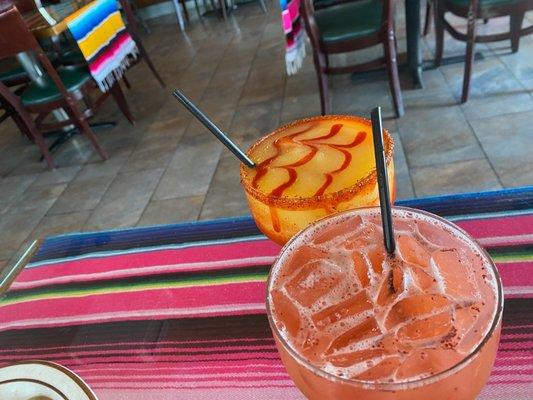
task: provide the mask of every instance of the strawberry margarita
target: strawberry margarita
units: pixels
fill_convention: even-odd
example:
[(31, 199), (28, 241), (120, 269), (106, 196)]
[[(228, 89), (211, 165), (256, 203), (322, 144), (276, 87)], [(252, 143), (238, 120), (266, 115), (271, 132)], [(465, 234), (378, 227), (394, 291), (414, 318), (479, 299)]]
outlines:
[(309, 399), (431, 399), (474, 399), (487, 381), (494, 361), (498, 343), (503, 303), (500, 279), (492, 261), (474, 240), (454, 225), (428, 213), (410, 209), (393, 207), (393, 218), (397, 248), (394, 257), (387, 256), (384, 248), (379, 209), (369, 208), (345, 212), (318, 221), (299, 234), (286, 245), (272, 269), (268, 284), (267, 306), (271, 325), (281, 357), (291, 377)]

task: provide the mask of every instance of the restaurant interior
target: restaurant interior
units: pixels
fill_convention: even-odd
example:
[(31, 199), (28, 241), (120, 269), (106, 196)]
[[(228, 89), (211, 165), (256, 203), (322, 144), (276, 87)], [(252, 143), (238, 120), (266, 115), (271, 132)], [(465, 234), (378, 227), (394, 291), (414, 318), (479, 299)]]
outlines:
[[(520, 260), (520, 271), (531, 270), (533, 222), (533, 0), (281, 0), (53, 0), (0, 0), (0, 280), (7, 289), (6, 307), (29, 290), (38, 290), (36, 297), (58, 290), (50, 299), (61, 297), (60, 285), (77, 281), (70, 275), (39, 278), (52, 282), (44, 289), (31, 289), (34, 281), (24, 273), (55, 262), (59, 271), (65, 263), (132, 252), (144, 242), (145, 249), (178, 248), (182, 236), (196, 232), (195, 241), (214, 242), (239, 230), (262, 240), (251, 218), (253, 190), (247, 188), (242, 157), (227, 149), (173, 92), (180, 91), (243, 152), (266, 135), (293, 121), (323, 115), (355, 116), (370, 119), (372, 110), (381, 106), (382, 125), (393, 140), (394, 184), (389, 183), (391, 196), (400, 205), (419, 207), (455, 221), (459, 215), (474, 219), (488, 210), (501, 215), (510, 210), (528, 220), (501, 224), (482, 245), (513, 237), (510, 225), (523, 229), (515, 239), (530, 250)], [(237, 398), (235, 386), (215, 385), (206, 377), (168, 386), (157, 398), (157, 386), (132, 374), (129, 386), (107, 370), (108, 381), (91, 372), (80, 353), (47, 357), (21, 349), (22, 358), (45, 359), (66, 365), (87, 381), (99, 399), (204, 398), (205, 393), (213, 393), (213, 399)], [(281, 369), (280, 384), (269, 392), (256, 381), (240, 386), (244, 393), (254, 385), (249, 398), (303, 399)], [(523, 372), (514, 390), (497, 380), (482, 399), (531, 399), (531, 376)], [(29, 315), (1, 328), (11, 317), (0, 302), (0, 353), (23, 327), (45, 317)], [(69, 317), (57, 315), (58, 333), (83, 347), (90, 328), (70, 332)], [(172, 316), (164, 314), (166, 326), (149, 334), (168, 339), (171, 330), (189, 323), (171, 325)], [(531, 343), (531, 308), (522, 304), (524, 334)], [(88, 262), (77, 266), (86, 277), (99, 268)], [(533, 280), (517, 284), (530, 300)], [(228, 335), (239, 335), (238, 320), (228, 322)], [(262, 325), (251, 311), (246, 316), (247, 326)], [(135, 336), (142, 317), (128, 319)], [(20, 359), (1, 354), (0, 366)], [(271, 241), (258, 248), (280, 253)], [(301, 160), (284, 168), (290, 173), (303, 164)], [(156, 288), (160, 275), (146, 275)], [(254, 257), (241, 242), (242, 257)], [(166, 264), (163, 254), (149, 265)], [(345, 145), (336, 144), (331, 146), (346, 155)], [(103, 25), (115, 36), (105, 39)], [(140, 254), (127, 262), (142, 264)], [(512, 279), (503, 276), (504, 290)], [(138, 393), (146, 382), (145, 398)], [(37, 349), (41, 344), (20, 346)], [(259, 230), (271, 237), (259, 222)], [(475, 237), (469, 227), (458, 224)]]

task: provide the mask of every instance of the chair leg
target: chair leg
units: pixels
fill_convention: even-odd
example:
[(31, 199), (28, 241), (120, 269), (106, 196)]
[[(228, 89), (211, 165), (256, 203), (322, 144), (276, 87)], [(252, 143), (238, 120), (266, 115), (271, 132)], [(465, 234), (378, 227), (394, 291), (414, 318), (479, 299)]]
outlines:
[(430, 1), (431, 0), (427, 0), (426, 4), (425, 19), (423, 32), (423, 36), (427, 36), (429, 32), (431, 23), (432, 13), (432, 7)]
[(187, 9), (185, 0), (179, 0), (179, 1), (182, 6), (186, 22), (189, 23), (190, 21), (188, 11)]
[(510, 22), (511, 44), (512, 52), (515, 53), (519, 50), (519, 43), (521, 35), (520, 36), (523, 21), (525, 14), (524, 12), (519, 12), (510, 15)]
[(329, 93), (329, 89), (327, 73), (327, 55), (319, 52), (313, 48), (313, 55), (318, 81), (320, 99), (321, 107), (321, 115), (326, 115), (331, 114), (332, 110), (331, 103), (331, 98)]
[(266, 13), (267, 13), (267, 10), (266, 5), (264, 1), (265, 0), (259, 0), (260, 4), (260, 6), (263, 12)]
[(195, 7), (199, 20), (202, 20), (203, 17), (201, 12), (200, 9), (199, 5), (198, 0), (194, 0)]
[(51, 170), (55, 169), (55, 165), (52, 157), (41, 132), (37, 128), (34, 122), (29, 115), (25, 112), (21, 111), (19, 114), (15, 112), (12, 116), (17, 125), (39, 148), (40, 152), (47, 164), (48, 169)]
[(131, 88), (131, 86), (128, 79), (127, 78), (125, 72), (122, 77), (122, 79), (127, 89), (130, 90)]
[(155, 67), (147, 53), (142, 42), (142, 41), (135, 37), (134, 39), (138, 47), (142, 57), (146, 62), (151, 71), (162, 87), (165, 87), (165, 84)]
[(388, 72), (389, 84), (393, 100), (396, 117), (399, 118), (404, 115), (404, 109), (399, 77), (398, 70), (394, 31), (392, 30), (388, 32), (386, 40), (384, 42), (384, 49)]
[(28, 128), (28, 129), (32, 135), (35, 143), (36, 143), (39, 148), (41, 153), (47, 164), (48, 168), (48, 169), (52, 170), (55, 169), (55, 165), (51, 155), (47, 146), (41, 133), (36, 130), (37, 129)]
[(435, 35), (436, 39), (435, 46), (435, 58), (434, 63), (435, 67), (439, 67), (442, 63), (444, 42), (444, 25), (443, 21), (444, 17), (444, 12), (441, 12), (441, 5), (439, 0), (435, 0), (433, 4), (433, 10), (435, 30)]
[(468, 100), (470, 90), (471, 82), (471, 78), (474, 59), (475, 44), (476, 36), (476, 30), (477, 2), (470, 2), (470, 8), (468, 13), (467, 30), (467, 46), (466, 53), (464, 74), (463, 81), (463, 87), (462, 92), (461, 103), (466, 103)]
[(68, 104), (67, 111), (70, 115), (72, 122), (82, 133), (86, 135), (97, 152), (104, 161), (108, 159), (106, 151), (102, 148), (87, 121), (81, 114), (77, 108), (76, 105), (71, 103), (67, 100)]
[(125, 97), (118, 81), (111, 87), (110, 92), (114, 99), (116, 104), (124, 115), (133, 126), (135, 121), (132, 115)]

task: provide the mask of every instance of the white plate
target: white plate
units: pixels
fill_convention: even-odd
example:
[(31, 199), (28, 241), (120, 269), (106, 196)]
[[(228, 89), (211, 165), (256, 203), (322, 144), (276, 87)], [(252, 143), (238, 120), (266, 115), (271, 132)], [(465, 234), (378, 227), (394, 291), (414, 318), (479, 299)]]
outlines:
[(96, 396), (88, 386), (78, 375), (61, 365), (46, 361), (25, 361), (0, 368), (0, 399), (7, 400), (97, 400)]

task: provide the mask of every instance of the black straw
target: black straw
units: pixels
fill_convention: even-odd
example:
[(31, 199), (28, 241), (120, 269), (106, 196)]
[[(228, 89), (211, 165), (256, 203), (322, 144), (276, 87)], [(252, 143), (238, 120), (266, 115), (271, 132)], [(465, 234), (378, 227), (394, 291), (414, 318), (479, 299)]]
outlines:
[(236, 156), (237, 156), (242, 163), (251, 168), (255, 168), (255, 163), (218, 127), (194, 104), (182, 93), (178, 90), (174, 90), (173, 94), (185, 107), (190, 112), (210, 131)]
[(381, 107), (377, 107), (372, 110), (371, 115), (376, 166), (381, 213), (384, 236), (384, 242), (387, 252), (392, 255), (395, 250), (395, 243), (393, 227), (387, 174), (385, 154), (383, 140), (383, 133), (381, 111)]

